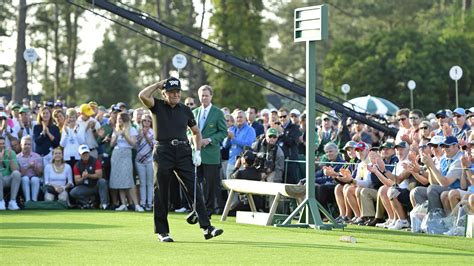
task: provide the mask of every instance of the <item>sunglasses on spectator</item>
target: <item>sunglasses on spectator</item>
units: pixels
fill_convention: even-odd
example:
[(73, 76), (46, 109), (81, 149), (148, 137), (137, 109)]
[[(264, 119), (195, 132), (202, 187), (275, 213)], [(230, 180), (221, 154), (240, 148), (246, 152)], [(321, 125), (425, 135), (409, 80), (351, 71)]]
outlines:
[(194, 106), (194, 103), (187, 103), (184, 105), (189, 106)]
[(443, 116), (436, 116), (436, 119), (444, 119), (447, 117)]
[(270, 135), (267, 137), (272, 138), (277, 138), (277, 136), (275, 135)]
[(288, 116), (286, 115), (283, 115), (279, 116), (279, 118), (286, 118)]
[(455, 145), (450, 145), (440, 144), (441, 149), (442, 148), (445, 148), (446, 149), (451, 147)]
[(398, 118), (397, 121), (404, 121), (408, 118), (402, 117), (404, 118)]
[(409, 117), (410, 120), (415, 120), (419, 119), (419, 117)]
[(438, 148), (441, 146), (438, 144), (428, 144), (430, 147), (434, 148)]
[(276, 122), (273, 124), (277, 125), (281, 125), (281, 123), (280, 122)]
[(419, 145), (418, 148), (420, 149), (424, 149), (429, 146), (425, 144), (423, 145)]
[(458, 118), (462, 117), (462, 115), (456, 114), (455, 113), (454, 117)]
[(423, 130), (427, 130), (429, 128), (427, 127), (421, 127), (418, 129)]
[(324, 118), (323, 121), (327, 122), (328, 120), (329, 122), (329, 118)]

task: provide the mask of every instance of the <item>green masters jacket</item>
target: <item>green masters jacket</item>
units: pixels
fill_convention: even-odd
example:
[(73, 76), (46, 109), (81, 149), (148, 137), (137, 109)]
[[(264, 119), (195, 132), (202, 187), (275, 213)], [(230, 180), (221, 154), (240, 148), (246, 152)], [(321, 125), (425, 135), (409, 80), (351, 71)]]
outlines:
[[(220, 164), (221, 162), (220, 144), (224, 139), (227, 135), (227, 128), (224, 115), (222, 111), (218, 108), (211, 104), (211, 108), (201, 132), (203, 139), (211, 138), (211, 143), (201, 149), (201, 156), (203, 164)], [(202, 109), (202, 107), (198, 107), (193, 110), (194, 117), (198, 123)]]

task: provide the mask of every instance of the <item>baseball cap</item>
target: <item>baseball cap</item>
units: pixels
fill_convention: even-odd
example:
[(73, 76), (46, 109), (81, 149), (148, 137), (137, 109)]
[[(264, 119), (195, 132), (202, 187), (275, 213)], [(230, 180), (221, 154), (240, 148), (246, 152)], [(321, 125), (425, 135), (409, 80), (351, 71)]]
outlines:
[(357, 142), (353, 141), (349, 141), (344, 145), (343, 149), (346, 150), (348, 148), (356, 148), (357, 146)]
[(271, 108), (270, 111), (271, 113), (275, 112), (276, 113), (279, 111), (275, 108)]
[(291, 114), (289, 115), (293, 114), (299, 117), (301, 115), (300, 111), (296, 109), (292, 109), (289, 114)]
[(455, 109), (454, 108), (453, 113), (458, 114), (464, 116), (466, 113), (464, 108), (459, 107)]
[(265, 114), (269, 115), (270, 114), (270, 110), (265, 108), (260, 111), (260, 115), (263, 116)]
[(452, 136), (448, 136), (444, 138), (443, 143), (441, 143), (442, 145), (449, 146), (453, 145), (458, 144), (458, 139), (456, 137)]
[(1, 111), (0, 113), (0, 117), (7, 118), (8, 118), (7, 114), (5, 112)]
[(437, 112), (435, 116), (437, 118), (441, 118), (439, 117), (443, 118), (446, 118), (447, 116), (446, 112), (445, 110), (441, 110)]
[(88, 146), (89, 145), (83, 144), (79, 146), (78, 151), (80, 155), (81, 153), (81, 155), (86, 152), (90, 153), (90, 150)]
[(88, 104), (92, 107), (98, 107), (98, 106), (97, 102), (93, 101), (90, 101)]
[(21, 107), (18, 103), (14, 103), (11, 108), (11, 110), (20, 109)]
[(61, 107), (62, 108), (63, 107), (63, 103), (61, 101), (57, 101), (54, 103), (54, 107)]
[(52, 101), (48, 101), (44, 103), (44, 105), (51, 108), (54, 107), (54, 103)]
[(431, 129), (432, 127), (431, 123), (428, 121), (422, 121), (419, 126), (420, 127), (426, 126), (427, 127)]
[(29, 113), (30, 111), (31, 110), (27, 107), (22, 107), (19, 109), (19, 113)]
[(0, 109), (3, 110), (4, 110), (4, 104), (2, 103), (0, 103)]
[(474, 107), (472, 107), (470, 108), (464, 111), (467, 113), (465, 114), (474, 113)]
[(126, 104), (122, 102), (119, 102), (115, 105), (120, 108), (125, 107), (126, 109)]
[(437, 145), (442, 144), (444, 140), (443, 136), (437, 135), (435, 137), (434, 135), (431, 139), (428, 144)]
[(322, 120), (326, 119), (330, 119), (330, 118), (327, 114), (323, 113), (325, 114), (322, 114), (321, 118)]
[(362, 141), (358, 142), (356, 147), (355, 148), (356, 151), (363, 151), (367, 149), (368, 147), (366, 143)]
[(395, 148), (395, 145), (393, 141), (387, 141), (381, 145), (382, 150), (384, 148), (392, 149)]
[(81, 114), (83, 114), (87, 116), (92, 116), (94, 115), (94, 111), (93, 110), (89, 104), (83, 104), (80, 106), (80, 110)]
[(274, 128), (269, 128), (266, 133), (267, 136), (278, 136), (278, 131)]
[(394, 147), (396, 148), (400, 147), (401, 148), (408, 148), (409, 146), (409, 144), (405, 141), (400, 141), (402, 142), (398, 142), (397, 145), (396, 143)]
[(167, 91), (178, 89), (181, 90), (181, 83), (179, 79), (172, 77), (171, 77), (167, 79), (163, 86), (163, 89)]
[(111, 110), (113, 112), (121, 112), (121, 109), (116, 105), (112, 105)]

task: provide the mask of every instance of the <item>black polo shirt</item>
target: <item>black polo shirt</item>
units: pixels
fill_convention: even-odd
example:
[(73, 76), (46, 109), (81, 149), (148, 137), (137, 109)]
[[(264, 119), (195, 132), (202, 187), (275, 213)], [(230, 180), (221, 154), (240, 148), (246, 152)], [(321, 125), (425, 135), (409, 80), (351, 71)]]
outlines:
[(188, 127), (192, 127), (197, 124), (195, 120), (194, 116), (190, 108), (182, 103), (178, 103), (176, 106), (172, 107), (167, 103), (163, 100), (154, 98), (154, 106), (150, 108), (152, 113), (154, 133), (155, 139), (159, 141), (169, 141), (175, 139), (183, 140), (187, 140), (186, 132)]

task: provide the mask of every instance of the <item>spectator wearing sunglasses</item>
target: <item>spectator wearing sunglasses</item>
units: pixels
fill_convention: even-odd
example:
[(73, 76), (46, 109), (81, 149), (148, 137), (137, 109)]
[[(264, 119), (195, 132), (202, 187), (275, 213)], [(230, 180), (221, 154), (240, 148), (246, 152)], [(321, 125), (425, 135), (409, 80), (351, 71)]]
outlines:
[(274, 182), (279, 183), (283, 182), (284, 161), (285, 159), (283, 150), (277, 145), (278, 134), (277, 130), (273, 128), (269, 128), (266, 133), (264, 137), (259, 138), (257, 141), (252, 144), (252, 150), (256, 153), (257, 157), (257, 162), (259, 162), (258, 169), (261, 174), (261, 179), (268, 182)]
[(437, 112), (435, 116), (436, 118), (438, 127), (434, 132), (435, 135), (444, 136), (445, 136), (445, 133), (446, 129), (450, 128), (449, 119), (447, 112), (445, 110), (441, 110)]
[(192, 109), (194, 109), (196, 107), (194, 98), (190, 97), (187, 97), (185, 100), (185, 105)]
[(432, 128), (431, 123), (427, 121), (422, 121), (419, 126), (418, 129), (418, 133), (416, 138), (415, 136), (415, 138), (419, 144), (422, 140), (427, 139), (427, 140), (431, 139), (432, 135), (431, 137)]
[[(276, 127), (279, 134), (278, 140), (278, 144), (282, 149), (285, 155), (285, 158), (291, 160), (298, 160), (298, 146), (300, 133), (299, 126), (292, 123), (288, 116), (288, 110), (284, 108), (280, 108), (278, 111), (279, 123), (280, 121), (281, 125)], [(299, 180), (297, 168), (298, 167), (297, 163), (293, 162), (289, 162), (287, 166), (286, 183), (296, 184)]]
[[(443, 157), (443, 150), (441, 149), (441, 145), (444, 141), (444, 137), (440, 136), (433, 136), (427, 145), (430, 149), (430, 154), (426, 153), (420, 154), (420, 157), (426, 156), (430, 156), (434, 163), (434, 168), (440, 170), (440, 163)], [(412, 204), (414, 208), (416, 205), (423, 204), (427, 199), (428, 201), (427, 187), (423, 186), (419, 186), (414, 188), (411, 192)], [(428, 175), (429, 185), (434, 184), (439, 184), (435, 179), (430, 177), (430, 172), (425, 164), (424, 168), (420, 169), (419, 174), (424, 175), (426, 171)], [(421, 163), (424, 164), (424, 162)]]
[(422, 155), (422, 161), (426, 166), (429, 172), (429, 178), (437, 181), (438, 184), (433, 184), (429, 186), (427, 190), (428, 200), (428, 212), (443, 207), (441, 202), (440, 195), (443, 192), (452, 189), (456, 189), (460, 188), (460, 180), (462, 172), (461, 162), (462, 152), (459, 148), (458, 140), (453, 136), (446, 137), (441, 145), (444, 155), (440, 162), (440, 169), (437, 169), (435, 164), (431, 157), (426, 155)]
[(466, 140), (468, 136), (467, 134), (470, 129), (466, 122), (465, 113), (465, 109), (459, 107), (453, 110), (453, 118), (455, 125), (452, 130), (452, 135), (456, 137), (459, 140)]
[(401, 109), (396, 112), (396, 119), (398, 122), (399, 126), (399, 130), (397, 134), (395, 139), (395, 143), (398, 143), (404, 141), (411, 143), (410, 137), (411, 127), (409, 119), (409, 115), (410, 113), (409, 109), (405, 108)]

